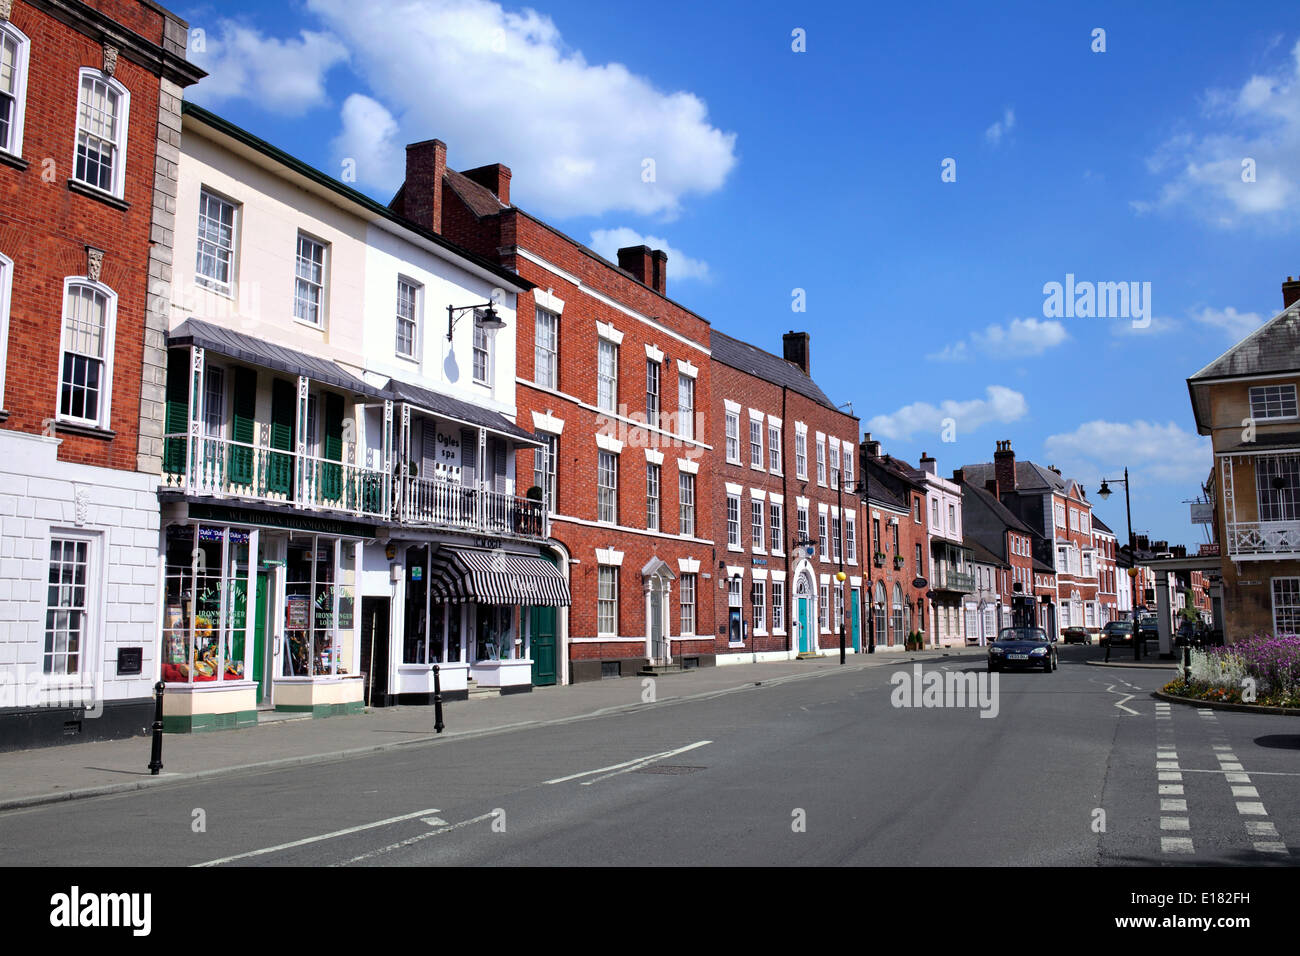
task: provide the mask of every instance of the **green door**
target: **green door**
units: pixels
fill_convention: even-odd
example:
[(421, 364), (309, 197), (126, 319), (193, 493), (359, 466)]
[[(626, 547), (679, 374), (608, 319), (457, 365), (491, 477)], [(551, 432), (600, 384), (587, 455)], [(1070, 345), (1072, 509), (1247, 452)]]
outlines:
[(809, 609), (808, 604), (808, 599), (805, 597), (799, 597), (798, 603), (799, 645), (799, 653), (805, 653), (810, 651), (808, 613)]
[(265, 671), (266, 633), (266, 599), (268, 583), (268, 575), (263, 569), (257, 574), (255, 606), (253, 679), (257, 682), (256, 701), (260, 705), (264, 698), (263, 677)]
[(854, 587), (851, 591), (851, 600), (852, 606), (851, 613), (852, 635), (852, 643), (855, 652), (861, 652), (860, 625), (860, 589)]
[(556, 632), (557, 610), (553, 607), (535, 607), (531, 609), (530, 628), (530, 653), (533, 661), (532, 672), (532, 683), (536, 686), (551, 686), (557, 683), (556, 658)]

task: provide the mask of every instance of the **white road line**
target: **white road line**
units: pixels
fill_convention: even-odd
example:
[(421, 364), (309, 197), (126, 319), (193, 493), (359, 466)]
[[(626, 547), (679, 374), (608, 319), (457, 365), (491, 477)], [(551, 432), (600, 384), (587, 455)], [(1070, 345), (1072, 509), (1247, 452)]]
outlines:
[(712, 741), (700, 741), (685, 747), (637, 758), (621, 763), (544, 781), (548, 785), (563, 783), (583, 777), (599, 774), (614, 775), (610, 772), (618, 773), (631, 771), (652, 762), (709, 744)]
[(1161, 804), (1160, 808), (1162, 812), (1188, 812), (1187, 801), (1184, 799), (1161, 799)]
[(693, 744), (659, 755), (648, 758), (632, 766), (610, 772), (581, 783), (580, 786), (588, 786), (614, 776), (632, 772), (662, 759), (680, 754), (710, 744), (712, 741), (699, 741)]
[(1186, 831), (1190, 830), (1190, 822), (1188, 817), (1161, 817), (1160, 822), (1160, 827), (1162, 830), (1179, 831)]
[(1179, 770), (1180, 768), (1177, 760), (1157, 760), (1157, 770)]
[(1258, 798), (1259, 795), (1256, 787), (1243, 785), (1232, 785), (1231, 790), (1234, 798), (1246, 798), (1251, 797)]
[(430, 808), (413, 813), (374, 822), (299, 840), (234, 855), (193, 865), (197, 867), (211, 867), (234, 861), (281, 851), (388, 825), (431, 815), (439, 812), (438, 808)]
[(1182, 775), (1180, 771), (1158, 771), (1158, 780), (1162, 782), (1182, 782)]
[(1171, 796), (1180, 796), (1184, 794), (1184, 788), (1182, 784), (1159, 784), (1158, 792), (1162, 796), (1168, 795)]
[(477, 817), (454, 824), (444, 826), (439, 829), (420, 834), (402, 841), (356, 856), (333, 866), (345, 866), (378, 856), (392, 851), (410, 846), (427, 839), (436, 836), (493, 818), (497, 811), (490, 811)]
[(1244, 815), (1267, 816), (1267, 813), (1262, 802), (1254, 801), (1238, 801), (1236, 804), (1239, 814)]
[(1279, 854), (1282, 855), (1289, 855), (1289, 851), (1285, 843), (1281, 842), (1263, 841), (1257, 841), (1252, 844), (1258, 852)]
[(1271, 836), (1275, 837), (1279, 835), (1275, 824), (1271, 821), (1253, 821), (1249, 820), (1245, 822), (1245, 827), (1248, 835), (1255, 836)]
[(1189, 854), (1194, 853), (1194, 847), (1191, 839), (1184, 837), (1161, 837), (1161, 848), (1163, 853), (1184, 853)]

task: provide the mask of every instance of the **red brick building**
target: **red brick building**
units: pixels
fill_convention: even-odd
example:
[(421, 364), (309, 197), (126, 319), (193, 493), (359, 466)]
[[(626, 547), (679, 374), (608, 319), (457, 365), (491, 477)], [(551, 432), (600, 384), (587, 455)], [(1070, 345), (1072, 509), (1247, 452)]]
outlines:
[(842, 622), (847, 650), (861, 649), (865, 640), (861, 498), (856, 494), (858, 418), (840, 411), (810, 377), (810, 340), (806, 332), (785, 334), (782, 358), (713, 329), (712, 334), (710, 428), (714, 446), (705, 467), (711, 471), (710, 510), (715, 516), (714, 586), (710, 589), (718, 660), (748, 661), (838, 652)]
[(187, 25), (149, 0), (0, 0), (0, 514), (6, 515), (0, 566), (9, 613), (0, 624), (0, 668), (39, 689), (0, 724), (0, 748), (134, 733), (148, 721), (150, 687), (158, 672), (153, 636), (157, 611), (157, 476), (161, 469), (166, 327), (183, 89), (204, 74), (185, 60)]
[(957, 470), (953, 479), (962, 485), (966, 539), (975, 541), (994, 556), (1000, 564), (995, 584), (998, 595), (997, 628), (1015, 626), (1032, 626), (1036, 624), (1033, 570), (1033, 548), (1035, 532), (1001, 503), (997, 478), (993, 478), (982, 488), (965, 481), (964, 472)]
[[(871, 557), (865, 569), (867, 580), (865, 592), (871, 596), (872, 612), (869, 620), (877, 649), (904, 649), (908, 634), (926, 634), (930, 565), (930, 554), (925, 480), (921, 472), (907, 463), (881, 452), (881, 445), (866, 433), (859, 447), (869, 504), (864, 536), (864, 553)], [(926, 582), (917, 587), (917, 580)]]
[(534, 485), (548, 504), (557, 555), (568, 574), (573, 606), (558, 612), (555, 627), (562, 683), (635, 673), (650, 663), (712, 664), (710, 572), (714, 562), (714, 525), (705, 458), (712, 441), (707, 413), (711, 397), (708, 322), (666, 296), (667, 255), (643, 246), (621, 249), (617, 265), (511, 203), (509, 167), (495, 164), (459, 173), (446, 167), (446, 145), (434, 140), (407, 147), (407, 179), (392, 203), (396, 211), (534, 282), (536, 292), (519, 295), (516, 342), (518, 423), (548, 440), (547, 449), (517, 455), (517, 474), (534, 474)]

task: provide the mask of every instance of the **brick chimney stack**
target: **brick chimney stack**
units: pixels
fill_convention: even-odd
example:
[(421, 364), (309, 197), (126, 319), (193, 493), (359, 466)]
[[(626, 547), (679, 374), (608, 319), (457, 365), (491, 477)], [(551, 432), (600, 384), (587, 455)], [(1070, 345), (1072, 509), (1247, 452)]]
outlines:
[(959, 485), (964, 483), (964, 469), (960, 468), (954, 470), (952, 476), (952, 481)]
[(442, 187), (446, 166), (446, 144), (440, 140), (432, 139), (406, 146), (406, 175), (403, 191), (400, 213), (408, 219), (436, 234), (441, 234), (442, 200)]
[(920, 470), (929, 474), (937, 476), (937, 461), (934, 457), (930, 456), (924, 451), (919, 461), (919, 466)]
[(1016, 474), (1016, 459), (1009, 440), (997, 441), (994, 459), (994, 467), (997, 484), (1002, 489), (1014, 492), (1018, 486)]
[(666, 294), (666, 270), (667, 254), (661, 250), (652, 250), (645, 245), (622, 248), (618, 250), (618, 262), (619, 268), (629, 273), (638, 280), (661, 294)]
[(1282, 285), (1282, 289), (1284, 304), (1284, 309), (1288, 308), (1300, 298), (1300, 278), (1293, 280), (1290, 275)]
[(870, 432), (864, 432), (862, 443), (862, 447), (866, 456), (870, 458), (879, 458), (882, 452), (881, 443), (872, 439)]
[(783, 357), (800, 368), (805, 374), (810, 376), (810, 335), (806, 332), (796, 332), (792, 330), (783, 335)]
[(985, 481), (985, 490), (1000, 500), (999, 481), (995, 478), (990, 478)]
[(495, 194), (503, 205), (510, 205), (510, 185), (512, 174), (509, 167), (498, 163), (483, 166), (463, 171), (462, 175), (483, 186)]

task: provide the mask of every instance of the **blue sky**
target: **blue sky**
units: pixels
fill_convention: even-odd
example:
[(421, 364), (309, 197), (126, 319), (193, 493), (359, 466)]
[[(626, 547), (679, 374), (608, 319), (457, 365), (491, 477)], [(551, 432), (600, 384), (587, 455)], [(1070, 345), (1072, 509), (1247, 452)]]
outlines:
[[(498, 161), (513, 167), (512, 199), (604, 253), (646, 237), (669, 250), (669, 294), (722, 329), (778, 353), (788, 328), (811, 332), (813, 375), (833, 400), (848, 402), (889, 452), (913, 461), (928, 450), (944, 474), (964, 463), (991, 460), (995, 440), (1010, 439), (1019, 456), (1058, 466), (1093, 493), (1100, 478), (1132, 471), (1135, 530), (1193, 546), (1204, 539), (1186, 512), (1211, 464), (1208, 439), (1195, 436), (1185, 379), (1279, 309), (1283, 277), (1300, 273), (1300, 252), (1289, 249), (1300, 193), (1300, 17), (1286, 4), (1093, 4), (905, 5), (722, 3), (603, 4), (547, 0), (529, 8), (480, 0), (396, 0), (359, 6), (339, 0), (270, 3), (238, 1), (176, 9), (191, 22), (193, 57), (213, 74), (188, 96), (336, 176), (354, 168), (359, 188), (386, 201), (401, 180), (402, 144), (435, 136), (445, 140), (456, 169)], [(1048, 317), (1043, 285), (1079, 281), (1150, 283), (1150, 325), (1139, 329), (1127, 318)], [(1124, 535), (1123, 496), (1099, 502), (1097, 513)], [(791, 311), (795, 289), (805, 290), (806, 312)], [(944, 160), (955, 160), (955, 181), (941, 181)]]

